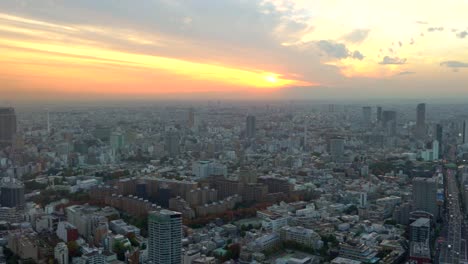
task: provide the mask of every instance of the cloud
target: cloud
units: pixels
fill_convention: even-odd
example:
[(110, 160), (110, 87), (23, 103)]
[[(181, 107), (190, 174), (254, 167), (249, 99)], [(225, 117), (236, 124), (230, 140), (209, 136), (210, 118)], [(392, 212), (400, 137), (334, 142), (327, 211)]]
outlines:
[(405, 64), (407, 60), (406, 58), (402, 58), (394, 57), (385, 56), (381, 62), (378, 64), (387, 65), (398, 65)]
[(354, 51), (352, 55), (352, 58), (360, 60), (363, 60), (364, 59), (364, 55), (360, 52), (358, 51)]
[(337, 43), (333, 41), (325, 40), (321, 40), (317, 42), (317, 44), (318, 48), (322, 51), (326, 53), (328, 56), (336, 58), (341, 59), (347, 58), (349, 55), (349, 51), (345, 45), (341, 43)]
[(468, 36), (468, 31), (461, 31), (463, 32), (459, 32), (457, 35), (457, 37), (463, 39)]
[(445, 61), (439, 64), (442, 66), (446, 66), (445, 67), (457, 69), (460, 68), (468, 68), (468, 63), (459, 61)]
[(444, 31), (444, 27), (430, 27), (426, 30), (429, 32), (442, 31)]
[(367, 37), (370, 31), (371, 30), (365, 29), (356, 29), (351, 32), (347, 34), (344, 36), (343, 37), (344, 40), (354, 43), (359, 43), (365, 40)]
[(421, 24), (425, 25), (429, 23), (425, 21), (416, 21), (417, 24)]
[(360, 60), (364, 59), (364, 55), (361, 52), (357, 51), (352, 52), (347, 48), (345, 44), (336, 42), (329, 40), (321, 40), (316, 43), (316, 44), (320, 51), (324, 52), (327, 56), (334, 58), (339, 59), (351, 58)]
[(409, 75), (414, 74), (417, 72), (409, 71), (404, 71), (397, 74), (400, 75)]

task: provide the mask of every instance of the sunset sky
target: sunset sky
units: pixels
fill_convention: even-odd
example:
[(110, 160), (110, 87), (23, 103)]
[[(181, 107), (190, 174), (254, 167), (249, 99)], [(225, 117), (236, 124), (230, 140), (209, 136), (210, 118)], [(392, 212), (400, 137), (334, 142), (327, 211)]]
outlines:
[(468, 97), (468, 0), (314, 0), (48, 0), (0, 0), (0, 98), (7, 100), (78, 99), (98, 98), (103, 99), (161, 99), (168, 98), (265, 99), (378, 98), (423, 98)]

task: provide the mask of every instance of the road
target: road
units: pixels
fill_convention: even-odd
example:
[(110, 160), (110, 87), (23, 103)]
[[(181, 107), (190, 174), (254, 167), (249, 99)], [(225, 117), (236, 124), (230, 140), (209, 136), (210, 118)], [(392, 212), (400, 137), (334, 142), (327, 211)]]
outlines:
[(448, 224), (446, 226), (447, 230), (445, 242), (441, 246), (439, 261), (442, 264), (458, 264), (465, 259), (466, 253), (466, 249), (465, 241), (462, 241), (462, 232), (466, 231), (465, 221), (460, 206), (458, 185), (456, 179), (454, 170), (447, 170), (446, 175), (446, 182), (445, 186), (446, 198), (446, 211), (443, 222)]

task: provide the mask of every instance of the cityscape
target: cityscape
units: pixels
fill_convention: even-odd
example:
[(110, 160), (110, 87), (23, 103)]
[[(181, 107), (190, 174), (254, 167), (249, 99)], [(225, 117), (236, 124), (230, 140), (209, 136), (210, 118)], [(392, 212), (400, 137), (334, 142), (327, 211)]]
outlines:
[(468, 0), (376, 0), (97, 0), (1, 0), (0, 5), (0, 264), (417, 264), (468, 264)]
[(467, 108), (463, 105), (435, 105), (425, 104), (364, 106), (355, 104), (325, 104), (310, 102), (265, 102), (252, 104), (215, 101), (206, 103), (161, 103), (127, 107), (64, 108), (44, 109), (4, 107), (0, 109), (0, 141), (2, 145), (0, 164), (2, 177), (0, 219), (4, 260), (43, 263), (54, 260), (61, 263), (458, 263), (467, 261), (467, 233), (468, 169), (465, 165), (468, 154)]

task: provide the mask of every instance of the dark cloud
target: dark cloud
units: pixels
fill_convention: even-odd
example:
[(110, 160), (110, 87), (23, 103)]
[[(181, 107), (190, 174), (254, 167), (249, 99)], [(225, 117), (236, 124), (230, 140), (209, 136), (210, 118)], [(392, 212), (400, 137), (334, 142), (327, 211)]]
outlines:
[(439, 64), (442, 66), (446, 66), (445, 67), (457, 69), (460, 68), (468, 68), (468, 63), (459, 61), (445, 61)]
[(349, 33), (344, 36), (343, 37), (344, 40), (354, 43), (359, 43), (365, 40), (367, 37), (370, 31), (371, 30), (365, 29), (356, 29)]
[(444, 31), (444, 27), (430, 27), (426, 30), (429, 32), (442, 31)]
[(414, 39), (412, 37), (409, 44), (412, 45), (415, 43)]
[(378, 64), (387, 65), (398, 65), (405, 64), (407, 60), (406, 58), (402, 58), (394, 57), (385, 56), (381, 62)]
[(403, 45), (401, 41), (398, 42), (398, 43), (401, 48), (402, 46)]
[(404, 71), (402, 72), (401, 72), (397, 75), (409, 75), (414, 74), (417, 72), (409, 71)]
[(462, 31), (460, 32), (456, 35), (459, 39), (460, 38), (463, 39), (468, 36), (468, 31)]
[(317, 42), (317, 44), (318, 48), (329, 56), (332, 57), (336, 58), (341, 59), (347, 58), (349, 55), (349, 51), (345, 45), (341, 43), (337, 43), (333, 41), (325, 40), (321, 40)]
[(360, 60), (363, 60), (364, 59), (364, 55), (360, 52), (358, 51), (354, 51), (352, 55), (352, 58)]
[(355, 59), (361, 60), (364, 59), (364, 55), (361, 52), (357, 51), (352, 52), (347, 48), (345, 44), (336, 42), (329, 40), (321, 40), (316, 43), (316, 44), (320, 51), (324, 52), (327, 56), (334, 58), (340, 59), (344, 59), (349, 57)]

